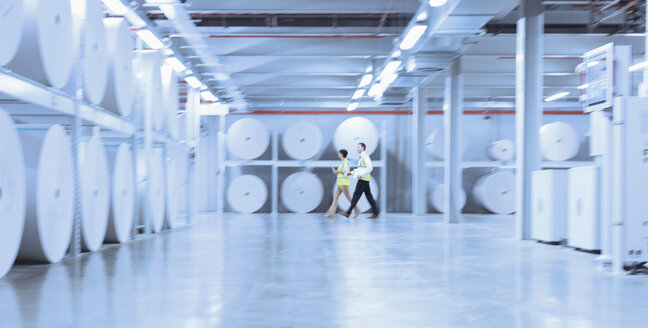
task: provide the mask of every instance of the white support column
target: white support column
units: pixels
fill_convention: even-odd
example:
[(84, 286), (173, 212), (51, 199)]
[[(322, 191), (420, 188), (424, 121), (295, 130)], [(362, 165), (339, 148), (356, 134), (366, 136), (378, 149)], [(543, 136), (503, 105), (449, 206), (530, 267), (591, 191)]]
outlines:
[(279, 191), (278, 172), (278, 143), (279, 135), (278, 131), (273, 131), (271, 143), (272, 143), (272, 155), (271, 178), (271, 213), (274, 215), (278, 214), (278, 195)]
[(217, 213), (221, 214), (224, 212), (225, 202), (225, 190), (224, 181), (226, 167), (225, 164), (225, 123), (226, 115), (220, 115), (219, 118), (218, 143), (217, 144), (217, 163), (218, 167), (217, 184)]
[(516, 183), (516, 237), (521, 240), (530, 239), (531, 213), (531, 173), (540, 168), (539, 131), (542, 119), (543, 79), (543, 31), (544, 21), (543, 6), (541, 2), (536, 0), (520, 0), (520, 17), (517, 24), (516, 84), (516, 134), (517, 156), (516, 164), (517, 168)]
[(444, 223), (457, 223), (461, 222), (461, 204), (459, 201), (462, 185), (463, 172), (462, 167), (462, 144), (463, 96), (463, 78), (461, 64), (461, 58), (456, 58), (452, 63), (448, 71), (448, 76), (446, 79), (446, 86), (444, 112), (445, 153), (444, 172)]
[(424, 122), (426, 107), (426, 100), (424, 87), (418, 87), (413, 89), (412, 106), (413, 110), (412, 121), (412, 176), (412, 213), (416, 216), (424, 216), (427, 211), (426, 193), (427, 181), (425, 171), (425, 156), (426, 154), (425, 149)]

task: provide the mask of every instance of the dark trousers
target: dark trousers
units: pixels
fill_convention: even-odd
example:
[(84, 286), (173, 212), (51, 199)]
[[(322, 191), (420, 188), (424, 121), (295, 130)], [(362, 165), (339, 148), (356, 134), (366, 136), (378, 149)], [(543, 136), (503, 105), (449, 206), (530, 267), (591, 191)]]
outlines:
[(377, 205), (372, 195), (370, 188), (370, 182), (362, 180), (358, 180), (352, 199), (351, 204), (349, 208), (346, 213), (350, 215), (354, 207), (356, 206), (362, 195), (364, 193), (368, 201), (371, 206), (372, 212), (375, 216), (379, 214), (379, 210)]

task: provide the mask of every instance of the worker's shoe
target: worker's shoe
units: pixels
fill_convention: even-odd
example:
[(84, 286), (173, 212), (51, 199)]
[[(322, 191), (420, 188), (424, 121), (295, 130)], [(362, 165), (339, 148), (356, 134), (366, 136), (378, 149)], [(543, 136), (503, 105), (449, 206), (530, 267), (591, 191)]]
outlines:
[(347, 218), (349, 218), (350, 215), (345, 212), (341, 211), (338, 211), (339, 214)]
[(369, 215), (368, 219), (375, 219), (379, 218), (379, 214), (374, 214), (370, 216)]

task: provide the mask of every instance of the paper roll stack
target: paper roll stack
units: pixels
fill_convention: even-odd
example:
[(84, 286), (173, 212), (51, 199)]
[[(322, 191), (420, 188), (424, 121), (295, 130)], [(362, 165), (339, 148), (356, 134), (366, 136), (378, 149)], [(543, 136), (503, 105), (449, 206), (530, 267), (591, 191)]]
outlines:
[(103, 16), (102, 4), (98, 1), (92, 0), (72, 0), (72, 10), (74, 15), (83, 19), (83, 31), (82, 35), (84, 48), (82, 61), (83, 89), (85, 98), (89, 101), (95, 104), (100, 104), (104, 96), (106, 89), (108, 70), (108, 60), (106, 52), (106, 34), (104, 25), (102, 20)]
[(121, 243), (127, 241), (133, 225), (135, 193), (135, 179), (133, 169), (133, 155), (128, 144), (123, 143), (116, 147), (107, 147), (106, 150), (110, 174), (111, 187), (109, 213), (105, 241), (113, 243)]
[(48, 128), (39, 129), (33, 128), (19, 129), (25, 157), (27, 196), (27, 204), (23, 236), (18, 256), (19, 260), (55, 263), (62, 259), (70, 243), (74, 216), (74, 178), (72, 149), (70, 139), (65, 132), (64, 128), (58, 125)]
[(145, 109), (150, 111), (153, 123), (153, 128), (158, 131), (161, 131), (165, 122), (166, 116), (166, 106), (163, 106), (162, 76), (161, 74), (162, 70), (163, 58), (160, 51), (143, 51), (141, 55), (141, 61), (138, 65), (138, 69), (142, 73), (142, 77), (144, 94), (144, 103)]
[(305, 160), (310, 159), (317, 155), (321, 149), (323, 140), (322, 134), (319, 128), (315, 124), (304, 121), (291, 124), (285, 132), (282, 139), (282, 144), (285, 151), (291, 158), (299, 160)]
[(230, 206), (235, 212), (244, 213), (252, 213), (257, 211), (266, 203), (267, 197), (267, 189), (265, 183), (258, 177), (251, 175), (243, 175), (234, 179), (230, 184), (227, 191), (227, 201)]
[(242, 159), (254, 159), (262, 155), (268, 147), (269, 141), (269, 135), (267, 130), (263, 123), (255, 119), (249, 118), (244, 118), (233, 123), (228, 130), (226, 139), (229, 152), (236, 157)]
[(357, 151), (357, 147), (358, 143), (365, 143), (367, 153), (372, 154), (377, 149), (379, 137), (378, 131), (374, 124), (368, 119), (361, 117), (353, 117), (342, 122), (337, 128), (334, 134), (334, 143), (336, 150), (345, 149), (348, 151), (348, 159), (358, 159), (359, 155)]
[(26, 202), (25, 167), (22, 147), (20, 139), (13, 122), (7, 113), (0, 108), (0, 226), (0, 269), (0, 279), (7, 273), (13, 264), (17, 254), (23, 232)]
[(102, 103), (103, 107), (116, 114), (124, 116), (130, 115), (134, 100), (133, 53), (134, 43), (129, 32), (129, 28), (127, 23), (124, 18), (111, 17), (103, 19), (106, 34), (107, 76), (108, 75), (104, 99)]
[(503, 139), (489, 144), (487, 147), (487, 156), (490, 160), (497, 161), (507, 161), (512, 159), (515, 153), (515, 149), (514, 142), (507, 139)]
[(0, 43), (3, 47), (0, 47), (0, 65), (5, 65), (13, 59), (19, 47), (23, 31), (24, 12), (23, 11), (23, 0), (4, 0), (0, 2), (0, 32)]
[(35, 81), (57, 88), (63, 88), (67, 83), (71, 74), (74, 56), (73, 25), (70, 0), (22, 0), (23, 24), (8, 28), (0, 33), (18, 33), (9, 30), (22, 28), (22, 36), (19, 47), (13, 59), (9, 62), (8, 67), (20, 74)]
[[(363, 193), (357, 205), (361, 212), (365, 212), (371, 209), (371, 206)], [(378, 185), (373, 176), (370, 182), (370, 188), (375, 201), (378, 203), (379, 192)], [(345, 211), (349, 209), (350, 203), (347, 199), (343, 193), (339, 198), (338, 203), (338, 209)], [(357, 180), (352, 178), (349, 186), (351, 195), (352, 197), (357, 184)], [(334, 195), (338, 185), (333, 185), (333, 195)]]
[(81, 185), (82, 196), (81, 241), (82, 250), (91, 252), (100, 248), (105, 238), (108, 218), (109, 204), (109, 183), (107, 158), (103, 144), (99, 135), (95, 134), (87, 141), (81, 144), (79, 156), (80, 161)]
[(307, 213), (312, 211), (320, 205), (323, 195), (323, 185), (319, 178), (314, 174), (306, 172), (299, 172), (291, 175), (283, 182), (281, 189), (281, 197), (282, 203), (289, 211), (297, 213)]
[[(147, 158), (138, 158), (138, 177), (146, 177), (146, 183), (138, 183), (139, 205), (140, 212), (139, 215), (139, 221), (141, 225), (145, 225), (146, 210), (150, 216), (150, 224), (152, 232), (160, 232), (163, 226), (166, 204), (165, 177), (164, 160), (161, 149), (154, 149), (153, 153)], [(143, 168), (148, 172), (143, 172)]]
[(540, 147), (542, 153), (547, 160), (554, 161), (565, 161), (575, 157), (579, 150), (580, 142), (578, 134), (572, 125), (565, 122), (554, 122), (542, 126), (540, 129)]
[(177, 116), (179, 103), (178, 82), (178, 77), (175, 71), (168, 65), (164, 64), (162, 67), (162, 74), (161, 72), (162, 79), (163, 103), (165, 110), (166, 120), (166, 128), (173, 139), (177, 140), (179, 137), (179, 122)]
[[(430, 192), (429, 196), (432, 207), (437, 211), (441, 213), (445, 213), (445, 203), (444, 184), (438, 184), (433, 187)], [(466, 194), (464, 189), (462, 187), (459, 197), (460, 208), (463, 208), (466, 202)]]
[(434, 159), (439, 160), (445, 160), (445, 137), (443, 129), (437, 129), (431, 133), (426, 140), (426, 150), (432, 155)]
[(480, 178), (476, 183), (473, 190), (473, 194), (478, 203), (480, 203), (484, 208), (493, 213), (498, 214), (510, 214), (515, 212), (515, 176), (512, 172), (506, 171), (499, 171), (494, 173), (488, 174)]

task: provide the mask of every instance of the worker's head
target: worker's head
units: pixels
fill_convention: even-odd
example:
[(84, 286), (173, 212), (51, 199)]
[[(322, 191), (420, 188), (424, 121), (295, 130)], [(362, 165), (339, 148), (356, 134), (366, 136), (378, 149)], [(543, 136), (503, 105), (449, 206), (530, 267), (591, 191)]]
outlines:
[(358, 153), (361, 153), (365, 151), (366, 149), (366, 145), (363, 143), (358, 143), (357, 150)]
[(340, 159), (343, 159), (347, 157), (348, 153), (349, 152), (345, 149), (341, 149), (338, 154)]

